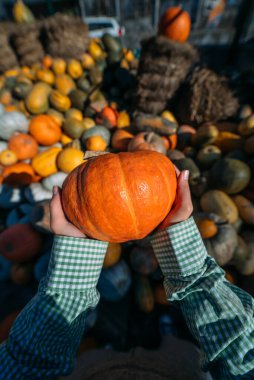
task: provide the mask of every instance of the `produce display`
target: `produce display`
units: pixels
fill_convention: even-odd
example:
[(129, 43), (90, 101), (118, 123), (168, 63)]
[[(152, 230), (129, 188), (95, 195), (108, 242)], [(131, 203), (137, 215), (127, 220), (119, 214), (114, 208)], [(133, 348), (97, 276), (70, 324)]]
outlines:
[[(23, 45), (21, 29), (12, 32), (16, 55), (9, 54), (11, 65), (7, 67), (0, 56), (0, 205), (0, 280), (22, 286), (36, 283), (46, 274), (52, 240), (49, 226), (49, 203), (54, 185), (62, 187), (63, 205), (65, 213), (72, 222), (91, 237), (110, 241), (98, 287), (104, 301), (117, 302), (132, 294), (132, 300), (141, 314), (148, 315), (157, 307), (169, 307), (162, 284), (162, 277), (147, 235), (154, 230), (167, 214), (174, 201), (176, 190), (176, 178), (172, 163), (182, 170), (189, 170), (195, 219), (209, 254), (225, 269), (229, 280), (253, 292), (249, 284), (254, 274), (254, 116), (250, 106), (242, 104), (239, 112), (237, 99), (224, 78), (206, 68), (201, 67), (196, 49), (187, 42), (190, 31), (190, 19), (187, 13), (176, 7), (165, 13), (160, 22), (158, 35), (143, 42), (140, 60), (116, 38), (106, 34), (100, 39), (77, 39), (77, 47), (71, 56), (71, 46), (78, 35), (77, 24), (67, 38), (57, 39), (57, 31), (68, 36), (68, 20), (60, 15), (38, 22), (23, 8), (22, 1), (18, 1), (14, 13), (16, 20), (33, 41), (30, 50)], [(132, 185), (145, 178), (150, 187), (149, 202), (142, 202)], [(41, 32), (42, 24), (47, 37), (42, 48), (36, 47), (35, 40)], [(0, 337), (7, 335), (3, 331), (16, 314), (12, 309), (6, 323), (0, 324)], [(135, 210), (132, 215), (124, 207), (123, 196), (128, 196)], [(125, 180), (125, 195), (117, 193), (117, 186)], [(8, 38), (1, 35), (0, 45), (9, 43)], [(61, 29), (65, 20), (65, 29)]]

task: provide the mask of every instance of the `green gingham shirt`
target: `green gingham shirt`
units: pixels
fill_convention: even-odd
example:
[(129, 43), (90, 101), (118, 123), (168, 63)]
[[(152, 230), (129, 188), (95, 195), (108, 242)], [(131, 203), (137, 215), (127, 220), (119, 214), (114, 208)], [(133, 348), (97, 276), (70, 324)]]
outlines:
[[(202, 364), (204, 368), (209, 368), (215, 379), (254, 379), (254, 322), (253, 318), (254, 302), (251, 296), (226, 281), (223, 271), (207, 253), (197, 228), (192, 218), (153, 235), (152, 242), (153, 248), (165, 277), (164, 283), (168, 299), (180, 306), (190, 330), (199, 343), (202, 354)], [(66, 375), (72, 372), (76, 353), (83, 333), (88, 308), (95, 307), (99, 299), (96, 288), (107, 246), (105, 242), (66, 237), (56, 235), (47, 277), (40, 282), (38, 294), (34, 297), (17, 318), (12, 328), (7, 342), (0, 346), (0, 380), (22, 380), (55, 379), (57, 375)]]

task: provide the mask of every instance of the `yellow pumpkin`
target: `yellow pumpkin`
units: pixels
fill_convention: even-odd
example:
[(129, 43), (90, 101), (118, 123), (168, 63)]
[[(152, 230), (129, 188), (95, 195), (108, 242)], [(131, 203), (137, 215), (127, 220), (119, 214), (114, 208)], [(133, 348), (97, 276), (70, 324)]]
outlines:
[(52, 71), (48, 69), (39, 69), (38, 71), (37, 69), (36, 76), (37, 80), (44, 82), (50, 85), (54, 85), (53, 84), (55, 80), (55, 79), (54, 75)]
[(129, 114), (125, 111), (120, 111), (122, 112), (119, 112), (117, 120), (117, 128), (122, 128), (131, 126), (130, 125), (130, 118)]
[(83, 119), (83, 115), (81, 111), (77, 109), (73, 108), (71, 108), (65, 113), (65, 117), (68, 119), (69, 118), (73, 118), (77, 120), (82, 121)]
[(83, 119), (83, 122), (85, 130), (89, 129), (95, 126), (95, 123), (93, 119), (87, 117)]
[(100, 151), (105, 151), (107, 147), (107, 143), (101, 136), (97, 135), (91, 137), (86, 140), (86, 148), (87, 150)]
[(81, 63), (77, 60), (75, 59), (71, 59), (68, 63), (67, 67), (67, 71), (70, 76), (74, 79), (77, 79), (83, 75), (83, 71)]
[(66, 173), (69, 173), (79, 165), (83, 163), (84, 152), (78, 149), (70, 147), (63, 149), (61, 153), (58, 155), (57, 160), (57, 165), (60, 171), (62, 171)]
[(51, 175), (57, 172), (58, 171), (56, 163), (56, 160), (58, 155), (62, 149), (57, 147), (53, 147), (51, 148), (46, 150), (42, 152), (35, 156), (32, 160), (32, 166), (35, 172), (41, 176), (42, 177), (46, 177)]
[(103, 59), (105, 57), (105, 53), (102, 49), (99, 44), (94, 41), (91, 41), (88, 48), (88, 52), (92, 57), (95, 61), (97, 61)]
[(61, 136), (60, 142), (61, 142), (63, 146), (67, 144), (68, 144), (73, 141), (73, 139), (67, 135), (63, 133)]
[(54, 58), (52, 65), (52, 69), (55, 74), (56, 75), (60, 75), (65, 73), (67, 64), (66, 63), (64, 59), (60, 58), (56, 58), (55, 60)]
[(17, 155), (12, 151), (8, 149), (4, 149), (0, 154), (0, 163), (4, 166), (8, 166), (14, 164), (18, 161)]
[(52, 106), (52, 107), (61, 112), (66, 112), (71, 106), (71, 102), (69, 98), (70, 97), (68, 97), (57, 90), (52, 90), (49, 96), (49, 100)]
[(88, 69), (92, 68), (95, 64), (95, 62), (93, 58), (90, 54), (86, 53), (84, 53), (81, 58), (81, 61), (83, 68), (87, 70)]
[(51, 88), (48, 84), (41, 82), (37, 82), (31, 90), (27, 95), (25, 99), (25, 103), (26, 107), (30, 113), (35, 114), (41, 114), (47, 111), (49, 106), (48, 103), (48, 98), (49, 94), (52, 89)]
[(76, 85), (72, 78), (69, 75), (65, 74), (59, 74), (61, 75), (57, 75), (55, 79), (55, 88), (64, 95), (68, 95), (72, 90), (76, 89)]

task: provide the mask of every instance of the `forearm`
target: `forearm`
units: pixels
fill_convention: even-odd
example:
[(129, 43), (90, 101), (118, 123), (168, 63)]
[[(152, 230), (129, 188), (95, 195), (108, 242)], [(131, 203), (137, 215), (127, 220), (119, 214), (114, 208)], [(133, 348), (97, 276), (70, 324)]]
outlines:
[(1, 364), (0, 379), (7, 380), (11, 379), (16, 380), (21, 379), (32, 380), (45, 378), (53, 379), (58, 375), (67, 375), (72, 371), (75, 356), (84, 330), (87, 310), (97, 305), (99, 297), (96, 287), (103, 261), (107, 243), (79, 239), (58, 237), (55, 241), (47, 276), (40, 284), (38, 293), (25, 308), (16, 320), (12, 328), (8, 341), (0, 347), (0, 360)]
[(168, 299), (179, 304), (190, 330), (197, 340), (202, 351), (204, 368), (211, 363), (218, 363), (214, 368), (220, 376), (215, 378), (231, 379), (248, 372), (254, 367), (253, 314), (254, 307), (252, 298), (241, 290), (229, 284), (225, 279), (224, 272), (206, 252), (204, 245), (194, 222), (192, 218), (187, 221), (174, 226), (155, 235), (152, 241), (153, 247), (165, 277), (164, 283)]

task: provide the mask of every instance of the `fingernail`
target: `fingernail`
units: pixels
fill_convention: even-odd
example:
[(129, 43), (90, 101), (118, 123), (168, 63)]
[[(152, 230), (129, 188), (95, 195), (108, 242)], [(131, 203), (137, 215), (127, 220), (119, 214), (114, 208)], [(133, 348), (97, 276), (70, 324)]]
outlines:
[(57, 195), (58, 193), (58, 186), (53, 186), (53, 195)]
[(183, 178), (184, 180), (188, 180), (189, 178), (189, 170), (184, 170), (183, 173)]

